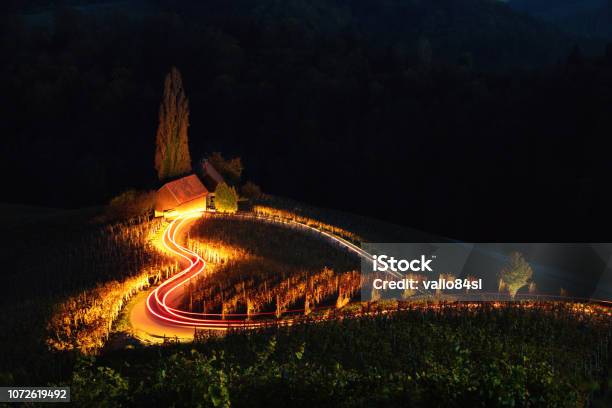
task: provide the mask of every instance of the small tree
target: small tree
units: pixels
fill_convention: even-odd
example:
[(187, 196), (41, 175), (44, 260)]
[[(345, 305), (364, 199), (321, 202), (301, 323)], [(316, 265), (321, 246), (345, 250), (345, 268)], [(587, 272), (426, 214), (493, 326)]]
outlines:
[(215, 152), (207, 158), (212, 165), (230, 185), (238, 185), (240, 181), (243, 169), (244, 169), (240, 158), (236, 157), (231, 159), (225, 159), (220, 152)]
[(509, 262), (500, 272), (500, 289), (507, 289), (511, 297), (514, 298), (519, 289), (529, 284), (533, 274), (532, 268), (519, 252), (513, 252), (510, 256)]
[(260, 187), (254, 183), (250, 181), (248, 181), (242, 186), (241, 191), (241, 195), (246, 198), (251, 199), (257, 199), (261, 197), (262, 196), (262, 192)]
[(215, 193), (215, 206), (217, 211), (227, 213), (235, 213), (238, 208), (238, 196), (234, 187), (230, 187), (225, 183), (219, 183), (216, 188)]
[(157, 171), (159, 180), (163, 180), (188, 173), (192, 171), (188, 142), (189, 110), (189, 103), (184, 91), (180, 72), (173, 66), (171, 70), (166, 76), (164, 84), (164, 92), (159, 112), (159, 124), (156, 137), (155, 167)]

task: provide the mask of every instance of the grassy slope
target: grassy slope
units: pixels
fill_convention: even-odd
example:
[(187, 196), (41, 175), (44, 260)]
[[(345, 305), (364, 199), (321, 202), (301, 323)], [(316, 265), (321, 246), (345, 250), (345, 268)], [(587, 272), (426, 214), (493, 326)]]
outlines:
[[(112, 402), (139, 404), (172, 402), (188, 405), (228, 397), (235, 406), (267, 406), (290, 403), (297, 406), (325, 405), (336, 406), (400, 404), (418, 406), (501, 406), (505, 404), (541, 406), (581, 406), (597, 382), (600, 370), (610, 363), (602, 356), (609, 355), (611, 331), (608, 323), (603, 325), (595, 319), (580, 320), (571, 310), (561, 307), (555, 316), (542, 309), (482, 309), (471, 313), (450, 308), (444, 312), (424, 311), (403, 312), (390, 317), (364, 318), (305, 325), (288, 329), (233, 334), (223, 338), (213, 338), (191, 345), (172, 345), (108, 351), (92, 366), (85, 365), (76, 375), (77, 390), (94, 386), (93, 367), (110, 367), (107, 385), (122, 380), (125, 387)], [(423, 239), (426, 234), (370, 219), (275, 198), (262, 203), (299, 212), (359, 232), (368, 239)], [(241, 229), (235, 237), (227, 237), (233, 244), (249, 242)], [(224, 228), (222, 235), (204, 229), (205, 233), (217, 237), (231, 232)]]
[(438, 237), (425, 232), (368, 217), (353, 214), (331, 209), (315, 207), (286, 198), (273, 196), (268, 196), (257, 201), (256, 204), (277, 208), (294, 212), (300, 215), (316, 219), (347, 230), (355, 233), (363, 238), (365, 242), (445, 242), (449, 239), (442, 237)]
[[(96, 208), (89, 208), (78, 210), (65, 210), (9, 204), (0, 204), (0, 209), (4, 215), (4, 219), (0, 226), (0, 264), (3, 266), (0, 273), (5, 291), (0, 301), (3, 311), (0, 315), (0, 384), (40, 384), (69, 372), (71, 364), (68, 358), (55, 358), (48, 353), (44, 343), (46, 323), (50, 315), (52, 306), (60, 295), (58, 290), (62, 285), (62, 271), (58, 270), (51, 276), (42, 276), (39, 269), (30, 267), (30, 262), (40, 257), (40, 252), (51, 253), (56, 246), (56, 242), (66, 239), (76, 239), (91, 230), (90, 221), (100, 211)], [(56, 282), (52, 289), (43, 282)], [(45, 286), (51, 289), (46, 292)]]
[(101, 208), (88, 208), (76, 210), (61, 210), (11, 205), (1, 205), (6, 214), (5, 221), (0, 226), (0, 275), (4, 290), (0, 302), (3, 312), (0, 317), (0, 384), (41, 384), (67, 377), (72, 369), (72, 353), (50, 353), (46, 344), (47, 328), (54, 307), (71, 296), (83, 293), (103, 283), (115, 280), (121, 281), (134, 275), (147, 263), (154, 261), (141, 244), (129, 241), (132, 237), (121, 235), (125, 228), (111, 228), (100, 221)]

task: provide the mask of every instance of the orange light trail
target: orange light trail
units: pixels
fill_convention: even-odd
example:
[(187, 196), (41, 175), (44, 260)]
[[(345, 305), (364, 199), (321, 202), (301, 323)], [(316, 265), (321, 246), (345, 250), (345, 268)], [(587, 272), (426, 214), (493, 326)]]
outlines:
[[(215, 330), (226, 330), (233, 327), (248, 328), (264, 327), (270, 324), (270, 319), (255, 321), (243, 319), (225, 319), (225, 317), (251, 317), (276, 315), (276, 312), (241, 313), (203, 313), (191, 312), (179, 309), (176, 305), (182, 300), (182, 295), (178, 291), (182, 286), (203, 273), (206, 267), (204, 259), (195, 252), (179, 244), (177, 238), (181, 230), (190, 222), (203, 216), (204, 212), (199, 211), (181, 214), (169, 224), (163, 234), (162, 243), (165, 249), (179, 258), (185, 268), (161, 284), (150, 292), (146, 300), (146, 308), (149, 314), (159, 323), (167, 326), (201, 328)], [(372, 255), (347, 240), (308, 225), (293, 221), (268, 217), (260, 215), (242, 214), (235, 214), (231, 216), (246, 219), (254, 219), (265, 222), (285, 224), (314, 232), (347, 249), (363, 259), (372, 260)], [(583, 301), (596, 303), (610, 307), (611, 302), (592, 299), (583, 299)], [(285, 310), (282, 315), (289, 315), (302, 312), (305, 309)], [(571, 300), (573, 299), (557, 296), (547, 296), (549, 301), (560, 300)], [(286, 325), (291, 325), (296, 319), (288, 318), (281, 322)], [(320, 310), (333, 308), (333, 305), (315, 309)], [(487, 300), (482, 300), (488, 303), (496, 301), (493, 299)]]
[[(268, 316), (276, 314), (275, 312), (263, 312), (247, 314), (221, 314), (189, 312), (184, 310), (178, 309), (176, 305), (182, 296), (176, 291), (181, 287), (205, 271), (206, 263), (203, 258), (193, 251), (179, 244), (176, 239), (179, 233), (189, 222), (201, 217), (204, 213), (200, 211), (196, 211), (180, 215), (170, 223), (164, 232), (162, 242), (164, 249), (177, 256), (185, 266), (183, 270), (165, 281), (149, 293), (146, 302), (147, 311), (156, 319), (167, 325), (222, 330), (234, 327), (251, 328), (268, 325), (270, 321), (253, 321), (242, 319), (211, 319), (206, 317)], [(331, 241), (344, 247), (360, 257), (371, 260), (372, 256), (349, 241), (313, 227), (293, 221), (280, 220), (258, 215), (236, 214), (231, 217), (236, 217), (290, 225), (312, 231), (322, 235)], [(285, 315), (304, 311), (303, 309), (284, 311)], [(283, 324), (292, 324), (292, 319), (283, 320)], [(326, 309), (331, 307), (324, 307), (317, 310)]]

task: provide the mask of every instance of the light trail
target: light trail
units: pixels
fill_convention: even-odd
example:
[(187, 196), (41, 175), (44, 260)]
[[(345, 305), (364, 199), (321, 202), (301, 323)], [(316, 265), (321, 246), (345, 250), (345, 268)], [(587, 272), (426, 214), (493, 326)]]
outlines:
[[(206, 262), (201, 256), (178, 243), (177, 240), (181, 230), (194, 220), (203, 216), (204, 212), (198, 211), (180, 215), (169, 224), (163, 234), (162, 241), (163, 247), (172, 254), (178, 257), (184, 269), (165, 281), (149, 293), (146, 302), (147, 312), (159, 323), (169, 326), (199, 328), (217, 330), (226, 330), (233, 327), (252, 328), (270, 325), (270, 320), (258, 321), (242, 319), (235, 319), (235, 317), (254, 317), (275, 315), (275, 312), (221, 314), (217, 313), (199, 313), (182, 310), (178, 308), (178, 304), (183, 299), (179, 289), (204, 272), (206, 267)], [(307, 230), (322, 235), (333, 243), (347, 249), (356, 255), (368, 261), (372, 261), (372, 256), (354, 244), (342, 238), (310, 226), (293, 221), (248, 214), (235, 214), (230, 217), (249, 219), (254, 219), (271, 223), (279, 223)], [(289, 315), (305, 311), (302, 309), (284, 311), (282, 315)], [(290, 325), (294, 321), (290, 318), (282, 320), (283, 324)], [(317, 308), (317, 310), (327, 309), (332, 307)]]
[[(189, 330), (200, 329), (225, 331), (231, 328), (256, 328), (279, 324), (289, 326), (302, 320), (299, 316), (303, 315), (304, 309), (287, 310), (283, 312), (284, 319), (271, 318), (277, 312), (237, 313), (222, 314), (190, 312), (179, 308), (183, 298), (180, 288), (205, 272), (206, 264), (205, 260), (195, 252), (178, 243), (181, 231), (194, 221), (203, 216), (203, 212), (199, 211), (180, 215), (169, 224), (163, 233), (162, 244), (166, 251), (178, 258), (183, 269), (163, 282), (149, 293), (140, 312), (133, 316), (144, 329), (139, 329), (147, 334), (151, 332), (164, 333), (178, 333), (184, 338), (189, 335)], [(228, 217), (254, 220), (276, 224), (282, 224), (318, 234), (367, 261), (372, 261), (372, 256), (351, 242), (327, 232), (308, 225), (289, 220), (252, 214), (235, 214)], [(483, 299), (474, 304), (487, 303), (497, 305), (500, 301), (490, 294), (483, 294)], [(610, 308), (610, 302), (602, 300), (584, 299), (586, 303), (593, 303)], [(554, 302), (562, 298), (557, 296), (549, 296), (546, 300)], [(314, 309), (318, 311), (335, 308), (333, 305)], [(375, 312), (362, 312), (353, 316), (367, 315)], [(148, 323), (140, 320), (147, 314)], [(161, 335), (149, 334), (149, 336), (161, 338)], [(257, 321), (249, 319), (260, 317)], [(546, 301), (543, 297), (540, 301)], [(437, 307), (429, 305), (427, 307)]]
[[(232, 328), (252, 328), (263, 327), (275, 324), (292, 325), (297, 320), (296, 314), (303, 314), (304, 309), (286, 310), (281, 314), (285, 316), (283, 320), (269, 318), (277, 312), (235, 313), (205, 313), (191, 312), (178, 308), (184, 296), (179, 290), (195, 278), (203, 274), (206, 268), (206, 261), (195, 252), (181, 245), (177, 241), (181, 231), (190, 223), (204, 215), (201, 211), (182, 214), (172, 221), (165, 230), (162, 237), (162, 244), (165, 250), (179, 258), (184, 268), (151, 291), (146, 298), (146, 310), (154, 322), (158, 329), (171, 328), (194, 328), (214, 330), (226, 330)], [(274, 218), (252, 214), (235, 214), (228, 217), (256, 220), (276, 224), (282, 224), (313, 232), (323, 236), (331, 242), (349, 250), (354, 254), (367, 261), (372, 261), (372, 255), (347, 240), (308, 225), (289, 220)], [(498, 293), (481, 293), (482, 297), (481, 302), (488, 303), (500, 301)], [(542, 300), (554, 301), (568, 298), (557, 296), (541, 296)], [(582, 301), (593, 302), (608, 306), (611, 304), (603, 300), (583, 299)], [(335, 308), (333, 305), (314, 309), (318, 311)], [(253, 320), (249, 318), (268, 317), (267, 319)], [(523, 296), (517, 294), (517, 299)]]

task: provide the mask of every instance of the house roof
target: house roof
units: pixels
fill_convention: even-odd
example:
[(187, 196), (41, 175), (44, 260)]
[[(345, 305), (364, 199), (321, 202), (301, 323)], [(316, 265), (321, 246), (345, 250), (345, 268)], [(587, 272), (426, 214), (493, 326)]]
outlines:
[(217, 184), (224, 182), (223, 178), (208, 160), (202, 160), (202, 174), (204, 181), (209, 188), (213, 190), (216, 188)]
[[(195, 174), (193, 174), (165, 184), (158, 192), (158, 197), (164, 196), (165, 200), (164, 207), (167, 207), (172, 204), (176, 206), (208, 194), (208, 191)], [(165, 190), (170, 194), (163, 194)]]

